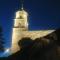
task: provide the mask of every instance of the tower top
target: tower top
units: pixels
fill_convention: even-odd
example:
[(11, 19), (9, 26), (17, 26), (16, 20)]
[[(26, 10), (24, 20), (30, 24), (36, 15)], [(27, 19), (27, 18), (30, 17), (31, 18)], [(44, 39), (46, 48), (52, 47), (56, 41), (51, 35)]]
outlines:
[(25, 0), (19, 0), (21, 4), (21, 8), (16, 12), (16, 18), (20, 18), (20, 16), (24, 16), (24, 19), (26, 17), (27, 19), (28, 14), (24, 9), (23, 5), (24, 1)]
[(21, 10), (25, 9), (23, 7), (23, 2), (25, 1), (21, 0)]

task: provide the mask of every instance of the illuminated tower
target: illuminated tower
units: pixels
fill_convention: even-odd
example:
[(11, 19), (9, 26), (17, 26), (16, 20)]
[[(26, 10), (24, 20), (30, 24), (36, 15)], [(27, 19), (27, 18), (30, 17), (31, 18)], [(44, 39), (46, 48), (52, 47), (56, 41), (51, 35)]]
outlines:
[(13, 53), (17, 52), (19, 50), (18, 43), (19, 40), (24, 37), (29, 37), (33, 40), (37, 38), (39, 38), (47, 35), (53, 32), (55, 30), (40, 30), (32, 31), (28, 30), (28, 14), (23, 8), (23, 3), (22, 6), (21, 10), (17, 11), (15, 16), (13, 29), (12, 34), (12, 38), (11, 51)]
[(12, 44), (11, 51), (14, 52), (17, 50), (18, 50), (18, 44), (17, 44), (19, 40), (20, 40), (23, 35), (22, 34), (23, 31), (27, 31), (28, 29), (28, 20), (27, 22), (28, 18), (28, 14), (23, 8), (23, 4), (21, 10), (17, 11), (16, 14), (14, 21), (14, 25), (12, 35)]

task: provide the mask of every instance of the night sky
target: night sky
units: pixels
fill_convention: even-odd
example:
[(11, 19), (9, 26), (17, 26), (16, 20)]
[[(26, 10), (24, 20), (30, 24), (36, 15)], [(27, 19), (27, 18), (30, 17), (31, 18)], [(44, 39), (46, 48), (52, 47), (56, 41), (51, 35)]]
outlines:
[[(29, 16), (29, 20), (28, 20), (30, 25), (29, 26), (29, 30), (46, 30), (50, 29), (48, 30), (56, 29), (60, 28), (60, 1), (58, 0), (24, 0), (24, 9), (28, 12)], [(12, 37), (12, 33), (13, 21), (15, 20), (13, 20), (15, 16), (15, 12), (19, 10), (21, 7), (21, 2), (18, 0), (0, 0), (0, 24), (1, 24), (3, 28), (3, 32), (6, 44), (5, 45), (6, 48), (10, 47), (11, 37)]]

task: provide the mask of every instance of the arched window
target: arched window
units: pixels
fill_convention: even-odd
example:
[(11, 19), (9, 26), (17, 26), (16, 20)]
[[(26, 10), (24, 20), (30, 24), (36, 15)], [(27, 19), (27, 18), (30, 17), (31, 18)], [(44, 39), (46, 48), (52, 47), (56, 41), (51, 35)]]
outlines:
[(21, 27), (21, 23), (19, 23), (18, 26)]
[(23, 16), (20, 16), (20, 19), (23, 19)]

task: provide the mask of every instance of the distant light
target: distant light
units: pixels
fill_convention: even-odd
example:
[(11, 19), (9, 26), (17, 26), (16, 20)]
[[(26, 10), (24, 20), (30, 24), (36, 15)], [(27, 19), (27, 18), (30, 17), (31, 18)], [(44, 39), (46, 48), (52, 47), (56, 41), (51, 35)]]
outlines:
[(3, 53), (2, 53), (0, 57), (8, 57), (10, 54), (10, 49), (8, 48), (7, 47)]
[(7, 49), (6, 48), (5, 53), (8, 53), (10, 50), (11, 49)]

